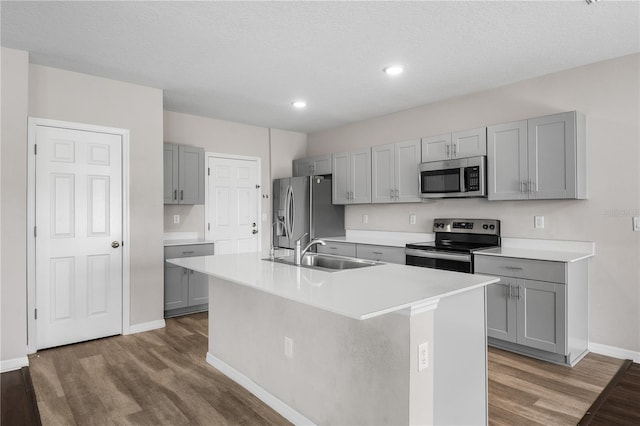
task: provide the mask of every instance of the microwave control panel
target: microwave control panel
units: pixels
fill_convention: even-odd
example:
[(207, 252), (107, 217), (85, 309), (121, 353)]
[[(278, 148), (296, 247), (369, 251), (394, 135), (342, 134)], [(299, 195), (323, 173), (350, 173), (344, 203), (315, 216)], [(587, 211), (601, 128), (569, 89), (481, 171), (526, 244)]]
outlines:
[(480, 166), (473, 166), (471, 167), (465, 167), (465, 179), (467, 186), (466, 191), (470, 192), (471, 191), (480, 191)]

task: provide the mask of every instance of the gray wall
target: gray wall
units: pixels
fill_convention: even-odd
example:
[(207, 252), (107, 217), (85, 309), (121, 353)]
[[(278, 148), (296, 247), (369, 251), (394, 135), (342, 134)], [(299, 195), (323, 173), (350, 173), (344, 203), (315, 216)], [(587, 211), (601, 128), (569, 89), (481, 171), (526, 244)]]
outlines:
[(1, 141), (0, 238), (1, 263), (0, 282), (0, 316), (1, 326), (0, 361), (4, 362), (26, 357), (27, 352), (26, 283), (26, 211), (27, 195), (26, 191), (27, 145), (28, 77), (28, 54), (23, 51), (1, 48), (1, 57)]
[[(640, 55), (636, 54), (532, 79), (491, 90), (431, 104), (386, 116), (308, 135), (308, 155), (317, 155), (382, 144), (572, 110), (579, 110), (587, 115), (589, 200), (581, 201), (536, 201), (490, 202), (483, 199), (441, 200), (417, 204), (347, 206), (346, 211), (346, 229), (371, 229), (395, 231), (430, 232), (434, 217), (488, 217), (502, 220), (503, 236), (548, 239), (587, 240), (596, 242), (596, 257), (589, 261), (589, 337), (591, 342), (640, 352), (640, 233), (632, 231), (632, 216), (640, 216), (640, 127), (640, 83)], [(545, 215), (545, 229), (533, 229), (534, 215)], [(409, 225), (409, 216), (412, 212), (418, 216), (416, 225)], [(361, 224), (361, 216), (368, 213), (368, 224)]]
[[(275, 129), (271, 129), (175, 112), (164, 111), (164, 137), (166, 142), (170, 142), (201, 147), (208, 152), (259, 157), (261, 161), (261, 181), (262, 193), (269, 198), (262, 198), (262, 213), (267, 213), (267, 220), (262, 221), (262, 249), (267, 250), (270, 244), (271, 202), (271, 184), (272, 178), (291, 176), (291, 161), (295, 158), (300, 158), (306, 156), (306, 134)], [(165, 205), (164, 210), (164, 231), (169, 232), (197, 232), (200, 237), (204, 237), (204, 206), (200, 205), (191, 206), (173, 205)], [(181, 216), (181, 224), (173, 224), (173, 217), (176, 213)]]

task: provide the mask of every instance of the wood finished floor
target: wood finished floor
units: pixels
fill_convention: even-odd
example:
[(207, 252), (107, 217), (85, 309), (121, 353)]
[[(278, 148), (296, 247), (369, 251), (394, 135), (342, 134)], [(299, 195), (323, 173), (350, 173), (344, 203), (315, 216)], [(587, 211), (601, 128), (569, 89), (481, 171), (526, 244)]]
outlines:
[[(205, 362), (207, 347), (207, 313), (167, 319), (166, 328), (132, 335), (107, 338), (38, 352), (30, 357), (30, 368), (43, 425), (246, 425), (284, 425), (289, 423), (269, 407)], [(489, 352), (489, 425), (576, 425), (622, 364), (622, 360), (590, 354), (573, 369), (531, 359), (490, 347)]]

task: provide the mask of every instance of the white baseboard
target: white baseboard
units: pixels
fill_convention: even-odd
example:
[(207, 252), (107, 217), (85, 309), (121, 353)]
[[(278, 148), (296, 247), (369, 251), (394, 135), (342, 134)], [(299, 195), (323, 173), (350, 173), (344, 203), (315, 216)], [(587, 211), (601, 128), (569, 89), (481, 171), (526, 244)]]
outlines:
[(5, 360), (0, 361), (0, 372), (2, 373), (11, 371), (16, 370), (29, 365), (28, 357), (23, 357)]
[(589, 351), (595, 353), (602, 355), (608, 356), (621, 359), (630, 359), (637, 363), (640, 363), (640, 352), (625, 349), (601, 344), (592, 342), (589, 342), (588, 347)]
[(152, 330), (156, 329), (165, 328), (165, 321), (163, 318), (162, 320), (158, 320), (134, 325), (130, 325), (128, 334), (133, 334)]
[(314, 425), (313, 422), (297, 411), (254, 382), (248, 377), (218, 358), (208, 352), (206, 358), (207, 363), (208, 363), (242, 386), (289, 421), (296, 425)]

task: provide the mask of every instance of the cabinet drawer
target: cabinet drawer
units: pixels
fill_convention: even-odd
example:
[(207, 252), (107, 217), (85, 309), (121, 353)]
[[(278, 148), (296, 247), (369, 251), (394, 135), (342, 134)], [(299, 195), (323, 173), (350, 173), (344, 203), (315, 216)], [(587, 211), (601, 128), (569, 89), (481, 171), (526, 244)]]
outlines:
[(206, 244), (194, 244), (164, 247), (164, 255), (165, 259), (175, 258), (190, 257), (199, 256), (214, 255), (214, 243), (208, 243)]
[(326, 245), (316, 245), (318, 253), (324, 253), (337, 255), (351, 257), (356, 257), (356, 245), (352, 243), (326, 242)]
[(485, 256), (476, 254), (474, 262), (475, 273), (481, 274), (496, 275), (518, 278), (531, 279), (541, 281), (560, 283), (567, 283), (566, 270), (566, 263), (562, 262), (547, 261), (527, 259), (499, 257), (495, 256)]
[(356, 251), (356, 257), (359, 258), (379, 261), (393, 263), (402, 264), (406, 264), (405, 247), (380, 246), (376, 245), (357, 244)]

